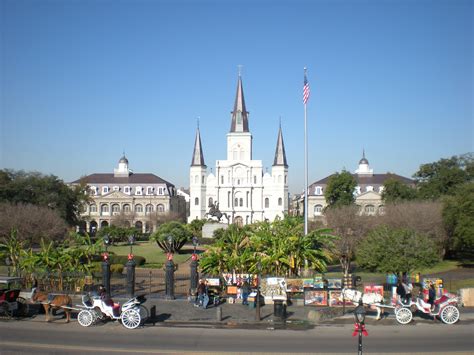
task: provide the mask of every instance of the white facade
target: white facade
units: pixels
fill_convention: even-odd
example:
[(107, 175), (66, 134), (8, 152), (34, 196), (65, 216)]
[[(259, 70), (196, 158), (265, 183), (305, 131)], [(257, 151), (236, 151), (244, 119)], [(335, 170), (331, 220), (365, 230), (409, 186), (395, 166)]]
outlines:
[(207, 218), (206, 214), (209, 210), (210, 206), (214, 204), (225, 215), (221, 218), (220, 223), (249, 224), (258, 221), (268, 220), (272, 221), (277, 217), (282, 218), (288, 209), (288, 167), (285, 153), (281, 127), (278, 134), (277, 145), (274, 162), (270, 173), (264, 173), (262, 161), (252, 159), (252, 136), (248, 129), (248, 113), (245, 108), (241, 77), (239, 76), (238, 80), (236, 100), (232, 117), (231, 129), (227, 136), (227, 159), (216, 161), (215, 173), (208, 174), (202, 151), (199, 129), (197, 130), (195, 146), (190, 172), (190, 214), (188, 221)]

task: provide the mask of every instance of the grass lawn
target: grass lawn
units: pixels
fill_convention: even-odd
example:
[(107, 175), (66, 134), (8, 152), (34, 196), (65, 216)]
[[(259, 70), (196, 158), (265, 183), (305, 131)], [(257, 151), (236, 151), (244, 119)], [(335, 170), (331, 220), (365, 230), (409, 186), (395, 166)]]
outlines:
[[(133, 247), (133, 254), (136, 256), (143, 256), (146, 260), (145, 267), (161, 267), (165, 263), (167, 259), (167, 255), (159, 248), (155, 242), (145, 241), (147, 242), (137, 242)], [(180, 254), (176, 253), (174, 256), (173, 261), (178, 264), (183, 263), (191, 257), (192, 253), (192, 249), (186, 249), (186, 247), (182, 249)], [(112, 246), (108, 247), (108, 251), (116, 254), (117, 255), (128, 255), (130, 251), (130, 247), (127, 243), (126, 245), (120, 245)]]

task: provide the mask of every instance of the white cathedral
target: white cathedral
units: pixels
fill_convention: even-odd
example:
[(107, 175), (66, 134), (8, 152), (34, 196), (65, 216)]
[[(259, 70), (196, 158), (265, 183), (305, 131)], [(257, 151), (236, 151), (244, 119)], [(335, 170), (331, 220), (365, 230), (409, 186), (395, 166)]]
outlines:
[(208, 174), (204, 159), (199, 128), (197, 130), (192, 160), (190, 170), (190, 214), (187, 222), (197, 219), (204, 219), (210, 216), (209, 212), (216, 211), (221, 223), (234, 223), (240, 225), (266, 220), (273, 221), (277, 217), (282, 218), (288, 210), (288, 167), (281, 128), (280, 126), (278, 134), (275, 155), (271, 173), (263, 172), (262, 160), (254, 160), (252, 156), (252, 135), (249, 130), (248, 114), (245, 103), (241, 76), (239, 72), (234, 108), (231, 114), (231, 122), (230, 131), (227, 135), (227, 160), (216, 160), (215, 174)]

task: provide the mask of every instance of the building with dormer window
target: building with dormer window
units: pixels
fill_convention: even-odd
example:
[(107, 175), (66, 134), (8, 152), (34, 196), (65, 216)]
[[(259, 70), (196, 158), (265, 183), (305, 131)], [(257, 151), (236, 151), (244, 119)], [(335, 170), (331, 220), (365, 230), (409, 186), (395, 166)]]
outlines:
[[(384, 214), (384, 204), (382, 198), (383, 185), (387, 179), (394, 179), (399, 181), (414, 188), (415, 184), (413, 180), (393, 173), (379, 174), (374, 174), (365, 155), (365, 151), (363, 151), (363, 156), (359, 163), (358, 167), (352, 175), (355, 178), (357, 185), (354, 190), (355, 202), (360, 208), (360, 212), (369, 215)], [(324, 194), (331, 175), (311, 184), (308, 189), (308, 219), (314, 219), (323, 215), (324, 209), (327, 205)], [(298, 206), (304, 206), (301, 195), (296, 202)]]
[(87, 183), (90, 200), (83, 208), (81, 214), (82, 222), (78, 229), (84, 231), (93, 232), (102, 227), (116, 223), (126, 226), (134, 226), (146, 234), (154, 231), (160, 221), (171, 218), (184, 220), (186, 216), (186, 206), (185, 199), (178, 195), (173, 184), (151, 173), (135, 173), (130, 170), (128, 160), (124, 155), (120, 160), (118, 166), (113, 173), (97, 173), (86, 176), (74, 181), (69, 185)]
[(230, 130), (227, 136), (227, 159), (216, 161), (215, 173), (208, 173), (204, 159), (199, 128), (197, 129), (194, 148), (190, 170), (190, 213), (187, 221), (205, 218), (211, 205), (218, 207), (219, 211), (224, 214), (220, 223), (235, 223), (240, 225), (267, 220), (272, 221), (277, 217), (282, 218), (288, 209), (288, 168), (281, 127), (278, 132), (275, 155), (271, 172), (264, 172), (262, 161), (253, 159), (252, 150), (252, 135), (249, 129), (249, 114), (246, 109), (241, 76), (239, 72), (234, 108), (231, 114), (231, 123)]

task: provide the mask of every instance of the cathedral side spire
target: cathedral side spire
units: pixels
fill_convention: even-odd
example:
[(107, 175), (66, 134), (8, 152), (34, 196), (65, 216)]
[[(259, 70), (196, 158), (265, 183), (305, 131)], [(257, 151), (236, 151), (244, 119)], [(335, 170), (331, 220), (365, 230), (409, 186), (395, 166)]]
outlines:
[(287, 161), (284, 144), (281, 126), (281, 123), (280, 125), (278, 135), (276, 148), (273, 166), (281, 166), (288, 167)]
[(203, 152), (201, 142), (199, 126), (196, 131), (196, 135), (194, 148), (191, 166), (199, 166), (206, 167), (204, 160)]
[(230, 132), (249, 132), (248, 119), (248, 113), (246, 109), (243, 90), (240, 68), (239, 67), (239, 72), (238, 79), (236, 96), (234, 106), (234, 108), (232, 112), (232, 116)]

